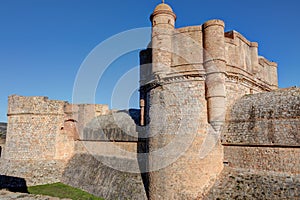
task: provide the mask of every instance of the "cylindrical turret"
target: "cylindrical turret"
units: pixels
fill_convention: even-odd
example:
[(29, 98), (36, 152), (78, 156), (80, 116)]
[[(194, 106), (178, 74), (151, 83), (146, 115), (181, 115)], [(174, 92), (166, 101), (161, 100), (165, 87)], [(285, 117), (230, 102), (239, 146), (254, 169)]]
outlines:
[(221, 127), (225, 120), (225, 100), (226, 96), (225, 79), (226, 68), (225, 51), (224, 23), (223, 21), (219, 20), (210, 20), (203, 25), (203, 34), (204, 56), (204, 65), (206, 72), (206, 95), (208, 107), (208, 120), (215, 130), (219, 131)]
[(172, 55), (172, 35), (174, 28), (175, 24), (176, 16), (172, 9), (169, 5), (162, 3), (157, 6), (154, 11), (150, 18), (152, 23), (152, 58), (153, 56), (152, 64), (153, 62), (152, 68), (152, 72), (154, 76), (158, 75), (160, 76), (170, 70)]
[(251, 61), (252, 69), (248, 70), (250, 71), (254, 74), (256, 74), (259, 70), (258, 52), (258, 43), (256, 42), (251, 42)]

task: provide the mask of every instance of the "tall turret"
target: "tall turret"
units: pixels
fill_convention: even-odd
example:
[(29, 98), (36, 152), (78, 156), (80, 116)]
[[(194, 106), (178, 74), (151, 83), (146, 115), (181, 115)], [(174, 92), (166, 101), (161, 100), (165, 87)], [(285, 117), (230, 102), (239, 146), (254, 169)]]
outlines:
[(171, 66), (172, 53), (172, 36), (174, 29), (175, 24), (176, 16), (172, 9), (168, 4), (162, 3), (157, 6), (154, 11), (150, 18), (152, 23), (152, 72), (154, 76), (161, 76), (165, 73), (169, 71)]
[(206, 73), (206, 94), (208, 110), (208, 122), (214, 127), (215, 131), (219, 131), (221, 127), (225, 120), (225, 113), (226, 105), (225, 101), (226, 97), (225, 80), (226, 71), (225, 48), (224, 26), (224, 22), (220, 20), (210, 20), (203, 24), (203, 33), (204, 61), (204, 65)]
[(210, 186), (216, 176), (221, 170), (221, 150), (218, 146), (207, 153), (204, 159), (200, 156), (200, 149), (207, 135), (207, 103), (205, 97), (205, 74), (203, 66), (202, 35), (202, 26), (183, 28), (185, 29), (175, 29), (175, 24), (176, 16), (172, 9), (169, 5), (163, 3), (157, 6), (151, 16), (152, 28), (152, 40), (147, 50), (141, 51), (141, 86), (140, 90), (141, 98), (141, 125), (146, 125), (148, 140), (148, 149), (149, 191), (149, 199), (196, 199), (204, 193), (206, 188)]

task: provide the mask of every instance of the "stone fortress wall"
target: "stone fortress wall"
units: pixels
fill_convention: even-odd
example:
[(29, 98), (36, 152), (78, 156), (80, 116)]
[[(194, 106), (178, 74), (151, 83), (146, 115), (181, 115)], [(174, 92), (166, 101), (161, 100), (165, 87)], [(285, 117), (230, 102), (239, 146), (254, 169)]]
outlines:
[(227, 111), (226, 124), (222, 133), (222, 144), (224, 147), (224, 161), (225, 167), (219, 179), (212, 188), (208, 195), (209, 199), (230, 199), (234, 198), (243, 199), (298, 199), (300, 196), (300, 137), (299, 133), (300, 127), (300, 88), (289, 88), (266, 93), (251, 95), (246, 95), (236, 102), (232, 108)]
[[(4, 153), (0, 161), (0, 174), (25, 178), (29, 186), (60, 181), (80, 188), (107, 199), (203, 199), (252, 198), (267, 199), (298, 198), (300, 189), (299, 180), (299, 138), (300, 109), (299, 102), (299, 88), (284, 89), (278, 90), (277, 75), (277, 64), (258, 55), (258, 44), (250, 41), (236, 31), (225, 32), (225, 23), (221, 20), (211, 20), (199, 26), (175, 28), (176, 15), (168, 4), (159, 4), (151, 16), (153, 29), (150, 43), (147, 49), (140, 52), (140, 110), (112, 111), (105, 105), (74, 105), (67, 102), (50, 100), (44, 97), (25, 97), (13, 95), (9, 97), (8, 122), (8, 131)], [(135, 173), (125, 172), (109, 166), (105, 162), (113, 163), (117, 166), (124, 166), (128, 169), (138, 169), (142, 172), (150, 170), (150, 173)], [(159, 150), (172, 146), (171, 151), (158, 155)], [(149, 153), (147, 157), (140, 158), (137, 153)], [(146, 139), (140, 138), (145, 135), (150, 137)]]
[[(23, 178), (28, 186), (58, 182), (62, 182), (80, 188), (107, 199), (114, 199), (121, 194), (124, 198), (145, 199), (146, 195), (142, 178), (139, 174), (123, 173), (102, 164), (100, 160), (107, 159), (115, 160), (120, 158), (122, 162), (127, 162), (131, 165), (137, 164), (137, 159), (133, 161), (123, 156), (123, 151), (137, 152), (138, 144), (137, 134), (129, 137), (124, 134), (124, 129), (120, 128), (123, 121), (123, 127), (128, 128), (128, 124), (134, 127), (129, 127), (131, 132), (136, 129), (134, 121), (127, 112), (110, 111), (107, 105), (100, 105), (84, 104), (74, 105), (64, 101), (50, 100), (46, 97), (28, 97), (13, 95), (8, 98), (8, 125), (6, 141), (6, 146), (0, 160), (0, 174), (1, 172), (0, 183), (6, 183), (5, 179), (2, 180), (3, 176)], [(98, 181), (91, 185), (94, 180), (95, 176), (99, 177)], [(136, 111), (130, 114), (136, 119), (137, 115)], [(119, 120), (121, 122), (117, 125), (115, 120)], [(93, 151), (94, 146), (97, 151)], [(112, 146), (119, 147), (114, 149)]]

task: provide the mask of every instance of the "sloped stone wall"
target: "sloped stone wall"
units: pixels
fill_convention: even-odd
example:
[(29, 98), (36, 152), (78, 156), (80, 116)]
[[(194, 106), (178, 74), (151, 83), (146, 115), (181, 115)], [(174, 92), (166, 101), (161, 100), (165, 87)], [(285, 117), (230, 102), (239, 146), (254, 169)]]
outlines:
[(128, 111), (119, 111), (96, 117), (87, 124), (83, 130), (83, 140), (75, 142), (75, 154), (68, 162), (65, 167), (61, 181), (67, 184), (84, 190), (97, 196), (102, 197), (108, 200), (123, 199), (131, 199), (142, 200), (147, 198), (142, 176), (140, 172), (140, 167), (138, 161), (138, 135), (139, 127), (136, 125), (139, 121), (139, 110), (130, 110)]
[(113, 200), (118, 199), (123, 200), (127, 199), (138, 200), (146, 200), (147, 198), (146, 193), (141, 175), (138, 173), (132, 173), (119, 171), (107, 166), (100, 161), (103, 159), (110, 159), (114, 162), (118, 160), (129, 167), (137, 162), (137, 160), (131, 160), (123, 158), (97, 156), (86, 153), (81, 153), (75, 155), (69, 162), (63, 173), (62, 182), (71, 186), (82, 189), (97, 196), (102, 197), (108, 200)]

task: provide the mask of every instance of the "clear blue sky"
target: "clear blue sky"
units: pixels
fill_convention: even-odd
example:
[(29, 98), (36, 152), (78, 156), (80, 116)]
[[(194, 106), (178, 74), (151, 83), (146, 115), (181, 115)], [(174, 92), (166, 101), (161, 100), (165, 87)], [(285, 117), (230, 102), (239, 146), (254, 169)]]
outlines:
[[(0, 0), (0, 121), (6, 121), (7, 97), (12, 94), (17, 94), (27, 96), (47, 96), (51, 99), (55, 99), (71, 101), (74, 81), (79, 67), (91, 50), (96, 47), (99, 43), (116, 34), (131, 29), (150, 26), (149, 17), (156, 5), (162, 1), (156, 0), (116, 0), (112, 1), (96, 0)], [(279, 63), (279, 87), (299, 86), (299, 80), (300, 68), (299, 64), (300, 28), (300, 1), (294, 0), (253, 0), (249, 1), (233, 0), (166, 0), (173, 8), (178, 17), (176, 26), (181, 27), (189, 25), (198, 25), (210, 19), (219, 18), (225, 21), (227, 30), (236, 30), (252, 41), (256, 41), (260, 44), (259, 53), (269, 59)], [(138, 50), (122, 57), (114, 63), (106, 79), (100, 82), (96, 97), (96, 103), (110, 104), (111, 91), (114, 84), (122, 74), (139, 63), (138, 56)], [(132, 99), (131, 106), (137, 106), (136, 93)]]

